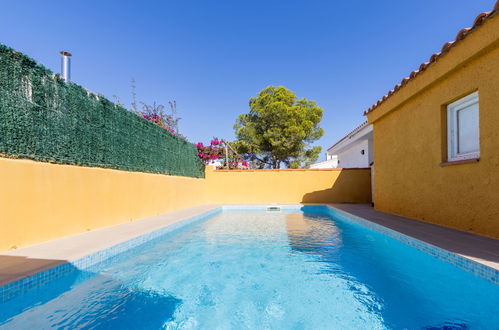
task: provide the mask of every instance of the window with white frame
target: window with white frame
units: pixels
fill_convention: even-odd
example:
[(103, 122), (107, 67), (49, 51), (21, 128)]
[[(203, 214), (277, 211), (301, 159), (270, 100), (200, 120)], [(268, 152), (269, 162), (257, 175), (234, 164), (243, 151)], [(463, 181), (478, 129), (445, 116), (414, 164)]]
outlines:
[(447, 108), (448, 122), (448, 161), (455, 161), (469, 159), (479, 158), (480, 154), (479, 141), (479, 96), (477, 91), (448, 105)]

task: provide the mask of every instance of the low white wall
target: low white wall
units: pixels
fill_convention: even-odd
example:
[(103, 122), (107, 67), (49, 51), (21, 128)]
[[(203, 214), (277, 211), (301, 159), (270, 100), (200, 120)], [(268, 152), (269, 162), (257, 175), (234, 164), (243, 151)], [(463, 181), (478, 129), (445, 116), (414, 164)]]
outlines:
[(335, 155), (333, 159), (329, 159), (325, 161), (313, 164), (310, 165), (310, 168), (313, 169), (318, 169), (337, 168), (338, 166), (337, 158)]

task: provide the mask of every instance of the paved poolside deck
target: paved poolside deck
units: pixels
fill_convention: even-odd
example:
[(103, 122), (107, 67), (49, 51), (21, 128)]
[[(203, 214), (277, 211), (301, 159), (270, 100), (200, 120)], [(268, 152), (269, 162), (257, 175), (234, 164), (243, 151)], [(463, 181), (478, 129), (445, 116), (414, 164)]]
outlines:
[[(11, 251), (0, 253), (0, 286), (19, 280), (28, 276), (64, 263), (73, 261), (93, 253), (110, 247), (186, 219), (207, 212), (221, 205), (204, 205), (198, 207), (190, 208), (172, 212), (157, 216), (59, 239)], [(492, 268), (499, 270), (499, 240), (484, 237), (447, 228), (374, 210), (371, 206), (362, 204), (328, 204), (334, 207), (384, 226), (404, 234), (457, 254)]]

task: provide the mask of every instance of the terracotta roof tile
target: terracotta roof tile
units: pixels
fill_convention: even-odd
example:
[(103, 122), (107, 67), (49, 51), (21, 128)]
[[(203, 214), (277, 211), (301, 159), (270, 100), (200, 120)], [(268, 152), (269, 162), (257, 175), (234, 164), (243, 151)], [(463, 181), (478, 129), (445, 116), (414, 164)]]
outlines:
[[(472, 27), (466, 28), (460, 30), (456, 37), (454, 41), (450, 41), (444, 44), (440, 52), (434, 54), (430, 57), (429, 61), (421, 64), (418, 70), (412, 71), (409, 76), (402, 79), (401, 83), (398, 84), (384, 96), (373, 105), (368, 110), (364, 111), (364, 115), (366, 115), (373, 111), (383, 102), (394, 94), (403, 87), (410, 81), (423, 72), (430, 66), (434, 63), (441, 57), (448, 52), (458, 43), (477, 28), (483, 24), (487, 19), (491, 17), (499, 11), (499, 0), (495, 4), (493, 10), (489, 12), (480, 13), (475, 19)], [(338, 143), (342, 141), (346, 137), (341, 140)]]

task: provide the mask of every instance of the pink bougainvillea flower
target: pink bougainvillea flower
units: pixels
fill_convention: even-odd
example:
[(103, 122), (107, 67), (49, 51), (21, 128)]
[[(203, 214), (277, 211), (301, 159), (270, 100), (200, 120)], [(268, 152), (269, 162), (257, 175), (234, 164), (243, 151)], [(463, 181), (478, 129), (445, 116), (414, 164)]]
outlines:
[(224, 165), (220, 166), (220, 168), (224, 168), (237, 169), (240, 165), (247, 168), (247, 162), (242, 163), (243, 161), (242, 157), (230, 149), (227, 149), (229, 158), (228, 160), (225, 159), (226, 155), (226, 143), (224, 140), (214, 137), (210, 142), (210, 144), (206, 146), (201, 142), (196, 143), (199, 158), (206, 164), (208, 164), (218, 159), (223, 160)]

